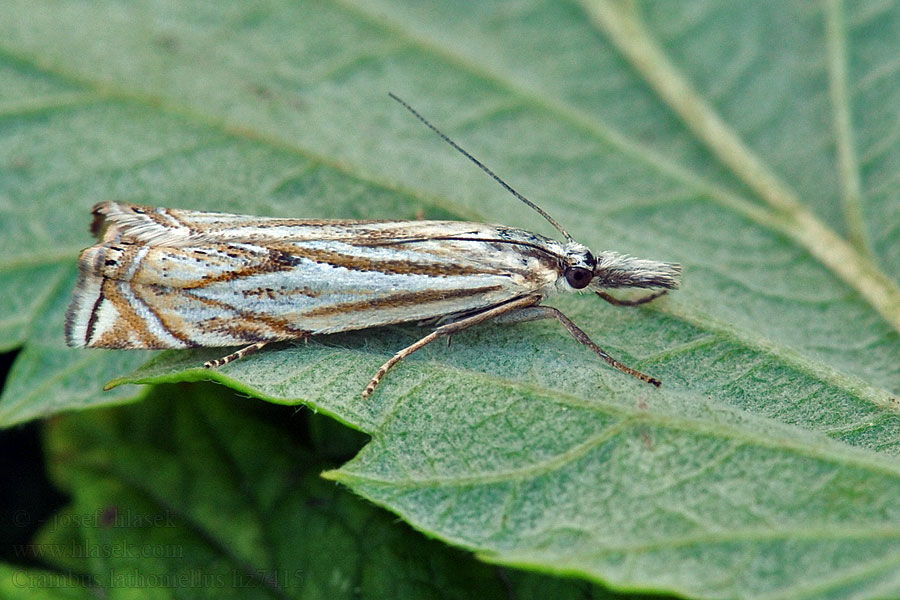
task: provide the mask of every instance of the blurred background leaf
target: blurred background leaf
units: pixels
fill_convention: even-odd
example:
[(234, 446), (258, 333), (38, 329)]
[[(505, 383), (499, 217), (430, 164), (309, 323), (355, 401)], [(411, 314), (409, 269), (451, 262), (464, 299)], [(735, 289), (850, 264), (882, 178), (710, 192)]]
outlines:
[[(71, 598), (118, 597), (139, 590), (143, 597), (181, 598), (187, 589), (193, 597), (248, 598), (465, 598), (481, 597), (582, 598), (587, 595), (614, 598), (586, 583), (514, 572), (489, 566), (437, 542), (425, 539), (386, 514), (318, 476), (334, 449), (321, 445), (318, 458), (298, 444), (297, 434), (315, 422), (282, 409), (264, 411), (250, 408), (245, 398), (223, 398), (221, 390), (206, 386), (158, 388), (145, 403), (127, 408), (101, 410), (55, 419), (47, 428), (47, 452), (52, 474), (60, 488), (71, 494), (71, 503), (47, 521), (27, 552), (58, 569), (52, 572), (5, 567), (0, 573), (5, 598), (34, 597), (35, 589), (62, 589)], [(286, 421), (295, 429), (289, 433), (283, 430)]]

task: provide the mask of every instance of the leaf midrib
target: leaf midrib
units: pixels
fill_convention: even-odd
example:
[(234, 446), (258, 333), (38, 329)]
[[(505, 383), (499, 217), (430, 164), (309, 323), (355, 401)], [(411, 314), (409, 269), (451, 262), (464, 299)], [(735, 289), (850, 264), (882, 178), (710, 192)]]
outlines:
[(868, 240), (867, 228), (863, 216), (861, 203), (862, 193), (859, 166), (852, 126), (849, 88), (847, 78), (847, 50), (845, 39), (846, 34), (842, 0), (827, 0), (825, 6), (825, 33), (828, 52), (828, 65), (839, 170), (839, 176), (842, 186), (842, 204), (850, 242), (859, 252), (869, 257), (875, 258)]
[[(670, 62), (646, 27), (635, 3), (618, 3), (613, 0), (581, 0), (582, 5), (600, 30), (605, 32), (635, 69), (715, 157), (753, 190), (769, 207), (766, 212), (776, 225), (776, 229), (805, 249), (830, 272), (860, 294), (866, 301), (890, 326), (900, 333), (900, 288), (868, 255), (852, 245), (830, 228), (802, 203), (795, 191), (782, 181), (701, 96), (682, 73)], [(853, 209), (851, 201), (849, 208), (852, 220)]]
[[(869, 258), (848, 244), (844, 247), (844, 239), (814, 216), (779, 179), (738, 140), (736, 149), (720, 150), (702, 135), (697, 137), (737, 175), (757, 190), (773, 209), (766, 209), (699, 176), (689, 172), (642, 145), (634, 143), (611, 128), (602, 126), (589, 115), (563, 101), (547, 101), (538, 91), (499, 75), (446, 48), (413, 34), (387, 19), (385, 14), (373, 15), (348, 0), (336, 0), (339, 5), (366, 20), (368, 24), (384, 29), (470, 73), (490, 81), (578, 127), (617, 148), (626, 154), (695, 189), (724, 207), (767, 228), (785, 235), (804, 249), (830, 272), (856, 291), (894, 329), (900, 333), (900, 288)], [(723, 158), (723, 154), (737, 157), (749, 165), (743, 172), (739, 166), (735, 173), (736, 159)], [(718, 116), (708, 108), (704, 117), (718, 121)], [(581, 0), (590, 15), (591, 7), (587, 0)], [(606, 0), (597, 0), (597, 4), (610, 5)], [(852, 203), (847, 207), (853, 212)]]
[(425, 38), (417, 36), (387, 20), (387, 14), (372, 15), (349, 0), (334, 0), (336, 4), (364, 19), (368, 24), (388, 31), (393, 35), (404, 37), (409, 43), (456, 66), (462, 70), (502, 87), (531, 105), (540, 108), (619, 150), (624, 154), (635, 159), (682, 183), (740, 215), (760, 225), (783, 233), (787, 223), (746, 199), (700, 176), (690, 172), (643, 145), (634, 142), (611, 127), (604, 125), (591, 115), (561, 100), (547, 101), (541, 91), (497, 74), (484, 66), (447, 48), (440, 46)]

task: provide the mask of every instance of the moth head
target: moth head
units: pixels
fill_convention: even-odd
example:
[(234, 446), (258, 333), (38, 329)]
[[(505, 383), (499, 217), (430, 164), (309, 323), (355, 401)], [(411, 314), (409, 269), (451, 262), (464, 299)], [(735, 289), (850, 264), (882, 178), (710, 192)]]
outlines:
[(571, 287), (577, 290), (583, 289), (590, 285), (595, 275), (595, 270), (596, 260), (590, 251), (584, 246), (576, 242), (570, 242), (565, 246), (566, 254), (563, 263), (563, 272), (567, 283)]
[(670, 263), (641, 259), (608, 251), (598, 253), (593, 266), (592, 277), (590, 283), (593, 288), (620, 288), (624, 287), (678, 289), (681, 272), (681, 265), (674, 263)]

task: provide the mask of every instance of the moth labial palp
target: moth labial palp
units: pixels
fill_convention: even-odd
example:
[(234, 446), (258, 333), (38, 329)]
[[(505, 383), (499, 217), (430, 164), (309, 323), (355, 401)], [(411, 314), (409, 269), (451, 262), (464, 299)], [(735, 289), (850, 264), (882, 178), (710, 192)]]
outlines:
[[(394, 94), (390, 96), (526, 205), (537, 211), (563, 235), (564, 242), (512, 227), (460, 221), (389, 221), (273, 218), (103, 202), (95, 206), (92, 231), (100, 240), (80, 255), (78, 283), (66, 317), (66, 339), (69, 346), (109, 348), (175, 348), (245, 346), (238, 351), (203, 365), (214, 369), (257, 351), (272, 342), (407, 322), (437, 322), (434, 331), (397, 353), (378, 370), (364, 390), (363, 397), (370, 396), (386, 373), (404, 358), (433, 341), (492, 319), (509, 323), (555, 318), (577, 339), (614, 368), (658, 387), (659, 380), (616, 361), (558, 309), (540, 304), (549, 296), (560, 291), (592, 291), (613, 304), (630, 306), (645, 303), (678, 286), (681, 269), (677, 264), (639, 259), (609, 251), (592, 254), (547, 213), (519, 193)], [(659, 290), (638, 300), (619, 300), (604, 291), (620, 287)]]

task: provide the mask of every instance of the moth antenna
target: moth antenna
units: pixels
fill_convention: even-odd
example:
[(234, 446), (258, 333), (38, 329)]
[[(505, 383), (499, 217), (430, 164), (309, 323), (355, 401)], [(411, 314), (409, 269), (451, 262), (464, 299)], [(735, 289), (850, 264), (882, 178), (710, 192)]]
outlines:
[(537, 205), (518, 192), (484, 164), (460, 146), (424, 117), (406, 102), (394, 94), (389, 92), (389, 96), (405, 108), (419, 120), (434, 132), (442, 139), (471, 161), (513, 195), (534, 210), (544, 218), (552, 225), (570, 242), (575, 242), (574, 238), (552, 217)]

